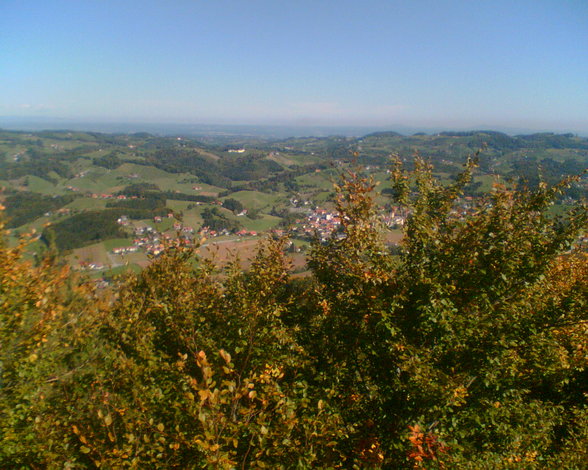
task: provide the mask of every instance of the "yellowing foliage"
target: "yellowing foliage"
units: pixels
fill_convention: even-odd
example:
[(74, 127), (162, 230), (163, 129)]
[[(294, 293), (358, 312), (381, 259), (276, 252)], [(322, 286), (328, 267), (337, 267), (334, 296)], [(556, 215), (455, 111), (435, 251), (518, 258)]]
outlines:
[(312, 277), (292, 280), (284, 240), (268, 240), (261, 244), (249, 270), (243, 273), (236, 262), (223, 270), (181, 245), (173, 246), (142, 273), (125, 281), (108, 296), (97, 297), (92, 288), (49, 255), (36, 264), (23, 260), (24, 241), (16, 248), (0, 245), (0, 468), (516, 468), (584, 468), (588, 438), (586, 399), (588, 275), (587, 255), (573, 244), (585, 231), (588, 217), (585, 206), (577, 206), (563, 220), (549, 217), (546, 209), (566, 185), (517, 191), (498, 185), (467, 214), (456, 210), (477, 162), (471, 158), (457, 181), (446, 188), (434, 179), (429, 163), (417, 158), (414, 173), (406, 173), (398, 161), (391, 172), (396, 201), (410, 212), (400, 253), (393, 255), (385, 245), (371, 180), (351, 170), (335, 188), (344, 234), (314, 246), (309, 259)]

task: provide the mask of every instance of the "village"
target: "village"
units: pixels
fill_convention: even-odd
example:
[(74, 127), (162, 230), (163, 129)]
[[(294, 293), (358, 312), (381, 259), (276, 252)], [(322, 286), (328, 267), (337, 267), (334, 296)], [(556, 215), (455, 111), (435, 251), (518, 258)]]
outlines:
[[(227, 237), (232, 235), (240, 238), (245, 237), (255, 237), (259, 234), (255, 231), (241, 230), (233, 232), (226, 229), (222, 230), (212, 230), (208, 227), (203, 227), (197, 232), (192, 226), (184, 225), (178, 221), (174, 221), (172, 227), (165, 231), (160, 231), (145, 222), (135, 221), (130, 220), (128, 216), (123, 215), (116, 220), (118, 224), (131, 230), (134, 236), (131, 246), (112, 248), (111, 253), (115, 255), (123, 255), (136, 252), (141, 251), (152, 257), (158, 257), (174, 240), (178, 240), (182, 243), (189, 246), (202, 239), (207, 238)], [(175, 214), (170, 212), (164, 217), (156, 215), (153, 219), (153, 224), (161, 224), (165, 218), (174, 220)]]
[[(158, 256), (164, 251), (165, 246), (178, 239), (187, 245), (191, 245), (203, 238), (209, 239), (213, 238), (235, 236), (240, 238), (251, 237), (256, 237), (261, 234), (255, 231), (242, 229), (237, 231), (221, 230), (213, 230), (205, 225), (198, 230), (193, 227), (184, 225), (176, 220), (173, 224), (172, 229), (162, 232), (150, 225), (140, 222), (134, 222), (124, 215), (118, 218), (117, 223), (122, 226), (131, 229), (134, 236), (131, 246), (114, 248), (111, 252), (116, 255), (122, 255), (141, 251), (151, 256)], [(325, 242), (333, 236), (343, 237), (340, 215), (336, 211), (319, 208), (309, 210), (290, 227), (286, 228), (275, 227), (267, 232), (277, 237), (286, 235), (290, 237), (308, 241), (317, 239), (321, 242)], [(408, 215), (405, 209), (396, 206), (381, 216), (382, 223), (389, 228), (399, 228), (403, 226)], [(154, 224), (161, 224), (166, 217), (156, 215), (153, 219)], [(166, 218), (174, 219), (174, 212), (169, 212)]]
[[(184, 224), (176, 219), (176, 215), (172, 210), (165, 215), (155, 216), (151, 221), (133, 220), (124, 214), (117, 219), (117, 223), (129, 233), (129, 239), (125, 246), (117, 246), (110, 249), (107, 255), (114, 261), (111, 265), (121, 265), (129, 255), (142, 254), (146, 262), (161, 255), (167, 247), (172, 246), (178, 242), (186, 246), (195, 246), (208, 239), (202, 246), (221, 244), (236, 246), (239, 242), (248, 240), (248, 245), (262, 235), (268, 235), (276, 238), (286, 236), (292, 241), (287, 246), (294, 252), (300, 252), (303, 247), (314, 241), (325, 243), (332, 238), (341, 239), (345, 237), (341, 216), (336, 210), (316, 206), (312, 208), (303, 201), (290, 201), (294, 207), (292, 211), (297, 211), (300, 217), (293, 220), (289, 226), (282, 224), (273, 227), (264, 232), (243, 229), (233, 230), (214, 230), (207, 226), (195, 227)], [(402, 229), (410, 214), (406, 208), (396, 205), (388, 205), (386, 209), (380, 212), (379, 217), (383, 227), (388, 228), (393, 236), (386, 241), (397, 246), (402, 236)], [(464, 197), (457, 202), (452, 212), (453, 216), (461, 218), (476, 210), (477, 200), (471, 197)], [(103, 263), (87, 262), (80, 266), (84, 270), (100, 271), (106, 269)]]

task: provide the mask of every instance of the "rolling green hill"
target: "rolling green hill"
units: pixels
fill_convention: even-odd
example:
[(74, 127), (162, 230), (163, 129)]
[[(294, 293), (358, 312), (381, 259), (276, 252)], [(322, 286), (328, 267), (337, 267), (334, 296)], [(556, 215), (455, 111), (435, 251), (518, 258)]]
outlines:
[[(389, 181), (392, 156), (398, 156), (410, 170), (415, 153), (432, 162), (434, 174), (445, 184), (452, 183), (468, 156), (479, 150), (479, 168), (465, 194), (473, 198), (489, 190), (499, 178), (517, 185), (535, 187), (542, 181), (553, 184), (568, 175), (581, 173), (588, 165), (588, 140), (574, 135), (546, 133), (512, 136), (493, 131), (445, 132), (433, 135), (420, 134), (405, 136), (395, 132), (378, 132), (358, 138), (344, 137), (314, 137), (273, 140), (258, 138), (230, 139), (208, 137), (202, 140), (179, 137), (159, 137), (144, 133), (127, 135), (61, 131), (41, 132), (17, 132), (0, 130), (0, 180), (4, 189), (2, 196), (11, 225), (21, 232), (53, 223), (58, 247), (66, 250), (120, 236), (133, 237), (138, 224), (117, 225), (116, 218), (126, 215), (160, 232), (171, 231), (176, 222), (198, 231), (206, 225), (202, 212), (214, 210), (226, 221), (217, 225), (260, 232), (301, 217), (316, 206), (333, 208), (333, 183), (340, 173), (355, 168), (377, 181), (378, 202), (387, 205), (392, 191)], [(588, 195), (588, 185), (585, 179), (570, 187), (553, 210), (554, 215), (560, 212), (558, 204), (568, 204)], [(237, 200), (248, 214), (240, 217), (219, 207), (225, 199)], [(127, 200), (118, 200), (128, 187), (151, 185), (150, 194), (126, 194)], [(95, 225), (95, 219), (105, 221), (100, 228)], [(155, 216), (165, 216), (163, 221), (155, 222)], [(166, 218), (170, 210), (175, 217)]]

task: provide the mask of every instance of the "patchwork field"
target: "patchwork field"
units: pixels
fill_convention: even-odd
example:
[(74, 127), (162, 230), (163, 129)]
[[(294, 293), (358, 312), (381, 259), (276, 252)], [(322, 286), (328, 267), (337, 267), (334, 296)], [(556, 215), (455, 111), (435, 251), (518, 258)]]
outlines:
[[(196, 237), (207, 223), (217, 228), (216, 232), (234, 234), (208, 241), (202, 252), (207, 257), (215, 254), (224, 263), (235, 253), (246, 263), (253, 253), (257, 238), (239, 238), (235, 234), (244, 230), (262, 235), (272, 229), (303, 223), (316, 210), (329, 211), (334, 218), (334, 183), (349, 167), (373, 179), (377, 184), (374, 198), (381, 207), (391, 208), (390, 154), (398, 154), (410, 168), (415, 150), (432, 163), (442, 185), (452, 184), (466, 159), (485, 142), (480, 169), (474, 177), (470, 199), (490, 190), (498, 173), (503, 180), (520, 178), (535, 184), (543, 178), (549, 183), (557, 182), (563, 175), (579, 173), (588, 166), (588, 140), (569, 134), (539, 134), (515, 137), (489, 132), (404, 136), (394, 133), (375, 133), (360, 138), (336, 137), (275, 140), (208, 137), (205, 142), (182, 138), (159, 137), (144, 133), (134, 135), (67, 132), (16, 133), (0, 130), (0, 201), (22, 201), (20, 207), (7, 207), (7, 219), (15, 218), (8, 241), (15, 245), (20, 235), (34, 231), (44, 236), (31, 245), (31, 252), (42, 252), (54, 232), (67, 249), (63, 254), (75, 267), (84, 268), (94, 276), (143, 268), (151, 261), (144, 249), (119, 255), (111, 250), (131, 245), (138, 236), (145, 243), (158, 244), (151, 239), (169, 236)], [(584, 179), (550, 210), (555, 215), (563, 214), (566, 207), (588, 194), (588, 185)], [(305, 254), (291, 250), (296, 271), (304, 271)], [(399, 243), (403, 234), (396, 230), (386, 233), (386, 243)], [(237, 215), (241, 210), (239, 205), (229, 200), (237, 200), (247, 211), (247, 215)], [(101, 267), (88, 270), (89, 263)], [(128, 198), (118, 198), (122, 191)], [(29, 193), (35, 197), (16, 196)], [(243, 148), (244, 152), (228, 152)]]

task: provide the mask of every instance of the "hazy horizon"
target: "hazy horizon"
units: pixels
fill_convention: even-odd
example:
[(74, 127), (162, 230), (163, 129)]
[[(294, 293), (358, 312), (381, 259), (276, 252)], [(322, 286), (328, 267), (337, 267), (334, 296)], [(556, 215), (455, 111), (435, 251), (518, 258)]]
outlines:
[(571, 133), (588, 138), (588, 133), (572, 129), (524, 128), (480, 126), (460, 127), (430, 127), (399, 125), (393, 126), (339, 126), (294, 124), (290, 125), (282, 124), (273, 125), (267, 124), (244, 124), (240, 123), (230, 124), (206, 123), (97, 121), (75, 120), (49, 117), (37, 118), (0, 116), (0, 129), (16, 131), (34, 132), (43, 131), (76, 131), (129, 134), (143, 132), (164, 136), (168, 135), (205, 136), (223, 135), (232, 136), (275, 138), (300, 137), (322, 137), (338, 135), (352, 137), (360, 137), (375, 132), (395, 132), (407, 136), (417, 133), (434, 134), (444, 132), (490, 131), (501, 132), (510, 136), (548, 132), (557, 134)]
[(588, 3), (583, 1), (525, 0), (515, 3), (503, 0), (486, 4), (451, 0), (402, 2), (385, 0), (283, 3), (261, 0), (248, 3), (228, 0), (212, 2), (112, 1), (69, 2), (60, 0), (48, 3), (37, 0), (25, 3), (8, 0), (0, 6), (0, 25), (4, 51), (0, 59), (1, 117), (62, 120), (74, 122), (238, 126), (341, 127), (432, 129), (517, 129), (588, 134), (588, 27)]

